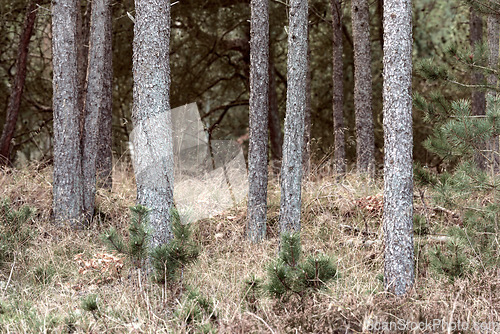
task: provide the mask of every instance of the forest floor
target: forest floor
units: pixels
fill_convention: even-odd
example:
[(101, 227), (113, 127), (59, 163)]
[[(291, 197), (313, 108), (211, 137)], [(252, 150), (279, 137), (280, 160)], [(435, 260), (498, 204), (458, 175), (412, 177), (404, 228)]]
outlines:
[[(493, 267), (469, 272), (453, 280), (433, 270), (429, 258), (432, 249), (445, 247), (447, 228), (460, 224), (460, 213), (434, 207), (429, 190), (415, 189), (415, 212), (426, 219), (426, 235), (415, 236), (416, 264), (416, 281), (414, 289), (404, 298), (397, 298), (384, 292), (383, 277), (382, 179), (370, 182), (352, 173), (339, 180), (327, 172), (314, 171), (310, 179), (304, 182), (301, 238), (303, 254), (323, 253), (333, 257), (340, 275), (323, 289), (303, 296), (280, 300), (264, 295), (251, 301), (244, 281), (253, 276), (265, 279), (267, 265), (277, 256), (278, 242), (279, 188), (276, 179), (270, 182), (267, 239), (257, 246), (245, 240), (246, 210), (245, 203), (218, 216), (193, 223), (194, 237), (201, 250), (198, 260), (184, 268), (180, 282), (163, 287), (144, 278), (131, 264), (128, 258), (108, 251), (98, 236), (112, 225), (127, 236), (130, 219), (130, 206), (134, 205), (135, 193), (133, 174), (130, 168), (120, 167), (115, 170), (112, 191), (99, 190), (97, 197), (97, 214), (94, 224), (85, 230), (75, 231), (51, 224), (51, 169), (32, 166), (21, 170), (0, 170), (0, 200), (9, 198), (13, 211), (25, 205), (36, 209), (36, 213), (13, 233), (6, 231), (5, 217), (1, 217), (0, 274), (0, 333), (181, 333), (187, 332), (240, 333), (358, 333), (362, 332), (453, 333), (500, 333), (500, 269)], [(188, 297), (188, 291), (196, 291), (212, 304), (208, 311), (199, 310)], [(90, 295), (97, 297), (97, 309), (92, 312), (84, 311), (81, 302)]]

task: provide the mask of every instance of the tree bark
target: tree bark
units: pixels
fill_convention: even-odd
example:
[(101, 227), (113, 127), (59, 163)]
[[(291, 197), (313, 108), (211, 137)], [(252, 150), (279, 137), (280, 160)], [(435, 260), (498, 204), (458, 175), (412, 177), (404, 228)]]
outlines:
[(341, 175), (346, 172), (345, 145), (345, 134), (343, 110), (343, 101), (344, 97), (343, 92), (343, 50), (342, 19), (343, 17), (341, 3), (339, 0), (331, 0), (332, 23), (333, 33), (333, 72), (332, 76), (333, 86), (333, 110), (334, 132), (334, 164), (335, 172)]
[(77, 26), (79, 7), (79, 0), (69, 0), (67, 1), (53, 1), (52, 6), (53, 82), (53, 100), (54, 158), (53, 203), (54, 218), (57, 223), (68, 223), (76, 229), (82, 226), (83, 193), (82, 178), (81, 142), (79, 78), (78, 65)]
[(259, 242), (265, 238), (267, 215), (267, 192), (268, 176), (267, 163), (268, 153), (269, 73), (269, 0), (251, 0), (251, 27), (250, 50), (250, 113), (248, 165), (249, 181), (248, 206), (248, 238), (253, 242)]
[(280, 233), (300, 232), (301, 202), (302, 158), (302, 153), (304, 130), (304, 117), (306, 105), (307, 56), (308, 6), (307, 0), (290, 0), (288, 47), (288, 74), (287, 107), (285, 122), (285, 129), (281, 178)]
[(281, 130), (281, 124), (280, 115), (278, 107), (278, 100), (276, 88), (276, 78), (273, 58), (270, 51), (269, 58), (269, 115), (268, 119), (269, 127), (269, 135), (272, 166), (273, 171), (275, 174), (279, 174), (281, 165), (283, 140)]
[[(499, 19), (497, 15), (492, 13), (488, 15), (487, 22), (487, 36), (489, 52), (489, 58), (488, 62), (489, 68), (497, 69), (499, 64), (499, 38), (500, 34), (499, 23)], [(489, 144), (489, 149), (491, 153), (489, 158), (491, 166), (490, 167), (492, 176), (499, 172), (500, 168), (500, 158), (499, 137), (494, 135)], [(487, 104), (487, 110), (493, 108), (492, 103), (500, 103), (496, 91), (491, 90), (486, 94), (488, 95)], [(496, 87), (498, 84), (498, 78), (496, 74), (490, 74), (487, 79), (489, 85)]]
[(137, 186), (137, 202), (150, 209), (150, 225), (153, 231), (151, 243), (152, 247), (169, 242), (172, 238), (171, 221), (171, 211), (174, 206), (173, 199), (173, 147), (171, 113), (169, 100), (170, 82), (169, 50), (170, 28), (170, 1), (158, 0), (135, 0), (135, 11), (133, 69), (134, 85), (133, 94), (134, 100), (132, 116), (134, 128), (133, 141), (135, 153), (134, 158), (134, 169)]
[(110, 50), (106, 43), (109, 26), (108, 22), (111, 18), (110, 13), (110, 0), (92, 0), (89, 54), (87, 76), (87, 91), (84, 112), (84, 129), (82, 139), (82, 145), (83, 159), (82, 163), (83, 183), (83, 201), (84, 205), (83, 212), (85, 221), (90, 222), (94, 213), (96, 184), (96, 164), (98, 149), (100, 116), (108, 105), (107, 97), (109, 86), (105, 83), (109, 78), (105, 68), (106, 59)]
[(11, 142), (15, 132), (21, 102), (21, 98), (23, 93), (26, 76), (29, 45), (33, 30), (37, 14), (36, 7), (37, 1), (31, 1), (28, 5), (25, 20), (18, 47), (16, 66), (16, 73), (9, 98), (6, 113), (6, 119), (0, 139), (0, 165), (5, 165), (10, 164)]
[(383, 97), (385, 155), (384, 160), (384, 208), (383, 221), (385, 240), (385, 270), (384, 281), (386, 290), (397, 295), (404, 295), (414, 285), (414, 259), (413, 236), (413, 184), (412, 151), (413, 140), (412, 135), (412, 97), (411, 93), (412, 73), (412, 25), (411, 21), (412, 9), (410, 0), (384, 0), (384, 74)]
[(113, 76), (112, 59), (113, 55), (112, 44), (112, 8), (106, 11), (105, 25), (104, 44), (106, 48), (104, 58), (104, 67), (103, 72), (105, 73), (104, 82), (104, 86), (103, 107), (101, 111), (99, 122), (99, 134), (97, 160), (96, 162), (98, 186), (110, 190), (112, 189), (112, 116), (113, 84)]
[(369, 14), (368, 0), (352, 0), (352, 19), (354, 51), (354, 78), (355, 82), (354, 97), (355, 114), (356, 118), (357, 152), (357, 170), (362, 173), (366, 173), (373, 177), (375, 170), (373, 117), (372, 110), (372, 83), (370, 39)]

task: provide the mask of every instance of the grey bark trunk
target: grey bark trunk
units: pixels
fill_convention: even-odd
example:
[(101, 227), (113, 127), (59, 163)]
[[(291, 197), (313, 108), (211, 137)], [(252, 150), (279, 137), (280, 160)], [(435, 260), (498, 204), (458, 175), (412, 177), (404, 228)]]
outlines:
[(37, 14), (36, 7), (37, 1), (31, 1), (28, 5), (25, 20), (18, 47), (16, 66), (16, 73), (15, 75), (11, 93), (9, 97), (6, 113), (6, 120), (0, 138), (0, 165), (6, 164), (10, 164), (11, 141), (14, 135), (22, 97), (26, 75), (28, 54), (30, 39), (31, 38)]
[[(471, 7), (470, 11), (469, 26), (470, 30), (469, 35), (470, 46), (474, 53), (476, 52), (476, 46), (482, 43), (483, 39), (483, 24), (482, 17), (478, 15)], [(485, 113), (486, 104), (485, 93), (482, 91), (477, 90), (472, 92), (471, 99), (472, 115), (484, 115)], [(486, 157), (481, 153), (477, 153), (475, 156), (475, 160), (479, 168), (484, 169), (486, 168)], [(484, 75), (478, 71), (473, 71), (471, 79), (473, 84), (481, 84), (484, 80)], [(481, 146), (479, 148), (482, 152), (487, 147)]]
[(281, 123), (278, 105), (278, 100), (276, 88), (276, 78), (274, 64), (271, 53), (270, 51), (269, 58), (269, 114), (268, 114), (270, 146), (273, 174), (279, 174), (281, 166), (283, 140), (281, 130)]
[(248, 165), (249, 181), (248, 206), (248, 238), (253, 242), (259, 242), (265, 238), (267, 215), (267, 195), (268, 173), (267, 167), (268, 149), (268, 125), (269, 83), (269, 25), (268, 0), (251, 0), (251, 27), (250, 50), (250, 113)]
[(332, 75), (333, 87), (333, 111), (334, 133), (334, 164), (335, 172), (341, 175), (346, 172), (345, 147), (345, 134), (343, 110), (343, 50), (342, 19), (343, 17), (341, 4), (339, 0), (331, 0), (332, 25), (333, 33), (333, 71)]
[(150, 209), (150, 225), (153, 230), (151, 243), (152, 247), (168, 242), (172, 237), (170, 213), (173, 206), (173, 150), (171, 113), (169, 100), (170, 78), (169, 55), (170, 23), (170, 1), (158, 0), (135, 0), (135, 19), (133, 51), (133, 68), (134, 86), (133, 93), (134, 101), (132, 117), (134, 128), (133, 142), (135, 151), (134, 164), (137, 187), (137, 202)]
[(372, 82), (371, 61), (369, 15), (369, 8), (367, 0), (352, 0), (352, 23), (354, 50), (354, 74), (355, 80), (354, 99), (356, 122), (357, 148), (357, 170), (362, 173), (366, 173), (373, 177), (375, 170), (374, 143), (374, 137), (372, 107)]
[[(499, 39), (500, 33), (498, 16), (494, 14), (489, 14), (487, 21), (487, 34), (489, 53), (489, 68), (498, 69), (499, 59)], [(494, 135), (489, 144), (489, 149), (491, 153), (489, 158), (491, 175), (498, 173), (500, 169), (500, 160), (499, 137)], [(498, 97), (496, 91), (492, 90), (488, 91), (487, 109), (494, 107), (489, 105), (494, 101), (498, 103), (500, 102), (496, 100)], [(489, 85), (497, 87), (498, 83), (498, 77), (494, 74), (490, 74), (487, 79)]]
[(302, 161), (302, 153), (304, 130), (304, 116), (306, 104), (307, 50), (308, 0), (290, 0), (288, 43), (288, 78), (287, 101), (281, 179), (280, 233), (300, 232)]
[(73, 227), (81, 227), (82, 223), (83, 195), (82, 189), (81, 154), (80, 103), (79, 85), (77, 31), (77, 26), (79, 7), (79, 1), (74, 0), (52, 2), (53, 66), (53, 100), (54, 162), (53, 199), (53, 212), (56, 223), (68, 223)]
[(386, 290), (397, 295), (403, 295), (414, 285), (414, 259), (413, 236), (413, 211), (412, 132), (412, 97), (411, 93), (412, 63), (412, 25), (411, 21), (412, 9), (410, 0), (384, 0), (384, 74), (383, 97), (384, 127), (384, 208), (383, 221), (385, 240), (385, 250), (384, 281)]
[(98, 186), (107, 189), (112, 189), (112, 108), (113, 88), (112, 47), (112, 8), (106, 11), (105, 25), (104, 44), (106, 48), (104, 58), (104, 86), (103, 107), (101, 111), (99, 122), (99, 130), (98, 149), (96, 165)]
[(84, 129), (82, 137), (82, 145), (83, 159), (82, 163), (83, 183), (83, 202), (84, 206), (83, 211), (85, 221), (90, 222), (94, 213), (96, 184), (96, 161), (98, 150), (99, 132), (100, 116), (107, 105), (107, 88), (105, 83), (108, 78), (105, 65), (106, 53), (110, 51), (106, 43), (107, 28), (109, 30), (109, 25), (106, 21), (110, 19), (110, 0), (93, 0), (91, 12), (91, 24), (87, 78), (87, 89), (84, 112)]

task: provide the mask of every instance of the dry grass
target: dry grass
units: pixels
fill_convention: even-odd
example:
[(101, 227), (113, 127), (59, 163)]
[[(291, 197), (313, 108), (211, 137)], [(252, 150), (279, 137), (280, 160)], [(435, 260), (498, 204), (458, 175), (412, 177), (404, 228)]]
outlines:
[[(383, 251), (380, 202), (381, 182), (370, 183), (353, 174), (340, 181), (328, 176), (311, 178), (303, 186), (303, 204), (302, 240), (304, 253), (325, 253), (335, 257), (341, 277), (328, 285), (327, 289), (300, 300), (293, 298), (283, 303), (267, 297), (260, 298), (255, 309), (247, 307), (244, 297), (244, 280), (252, 275), (265, 278), (265, 265), (278, 254), (278, 232), (279, 190), (275, 181), (270, 183), (268, 240), (255, 246), (245, 240), (246, 211), (244, 206), (194, 224), (194, 238), (202, 247), (198, 261), (184, 270), (182, 283), (165, 290), (147, 281), (123, 259), (124, 267), (113, 272), (101, 272), (99, 268), (83, 271), (81, 259), (98, 261), (98, 255), (106, 251), (99, 239), (99, 234), (112, 225), (125, 233), (129, 220), (129, 206), (134, 205), (135, 191), (131, 169), (121, 166), (114, 171), (113, 191), (99, 190), (97, 201), (99, 216), (92, 228), (84, 231), (73, 231), (50, 224), (51, 208), (51, 170), (31, 166), (25, 170), (0, 170), (0, 199), (9, 197), (16, 209), (26, 204), (38, 210), (30, 223), (35, 235), (30, 244), (20, 246), (14, 261), (0, 264), (0, 333), (72, 332), (77, 333), (175, 333), (209, 331), (227, 333), (348, 333), (369, 332), (371, 321), (413, 325), (429, 323), (422, 332), (431, 333), (488, 332), (472, 326), (489, 323), (498, 325), (490, 334), (500, 330), (500, 271), (493, 269), (452, 282), (426, 268), (425, 257), (419, 258), (418, 273), (414, 290), (406, 298), (398, 299), (384, 293), (380, 276), (383, 272)], [(217, 318), (210, 320), (206, 314), (200, 324), (186, 323), (185, 317), (189, 312), (179, 312), (187, 303), (182, 293), (189, 285), (214, 303)], [(90, 294), (98, 295), (99, 310), (94, 316), (82, 309), (81, 299)], [(468, 330), (454, 330), (450, 327), (429, 327), (438, 321), (470, 326)], [(448, 224), (445, 215), (432, 229)], [(400, 332), (396, 327), (385, 332)], [(418, 241), (423, 248), (428, 242)]]

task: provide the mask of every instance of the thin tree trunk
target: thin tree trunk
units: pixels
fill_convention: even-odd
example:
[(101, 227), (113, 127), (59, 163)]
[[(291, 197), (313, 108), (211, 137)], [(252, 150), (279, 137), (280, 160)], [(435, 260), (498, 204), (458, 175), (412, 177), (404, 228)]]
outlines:
[(110, 49), (106, 44), (106, 39), (107, 31), (109, 25), (106, 21), (110, 18), (110, 0), (92, 0), (92, 6), (89, 57), (88, 63), (87, 80), (87, 91), (85, 103), (84, 120), (84, 128), (82, 140), (82, 145), (83, 159), (82, 163), (83, 181), (83, 198), (84, 208), (83, 210), (85, 222), (90, 222), (94, 212), (96, 185), (96, 163), (98, 148), (100, 116), (107, 105), (106, 86), (105, 82), (108, 78), (105, 68), (105, 60)]
[(96, 164), (97, 172), (97, 178), (98, 186), (107, 189), (112, 189), (112, 110), (113, 90), (112, 45), (112, 7), (106, 13), (105, 26), (104, 44), (106, 48), (104, 59), (104, 70), (105, 75), (104, 80), (104, 86), (103, 107), (101, 111), (99, 122), (99, 130), (98, 151)]
[(11, 141), (14, 135), (20, 108), (22, 94), (23, 94), (25, 80), (26, 76), (27, 62), (30, 41), (37, 14), (36, 7), (37, 1), (30, 1), (28, 6), (23, 28), (20, 38), (18, 49), (16, 65), (16, 73), (11, 93), (9, 97), (6, 114), (6, 119), (0, 139), (0, 165), (10, 164)]
[(278, 100), (276, 88), (276, 78), (274, 64), (272, 55), (270, 51), (269, 58), (269, 118), (268, 116), (269, 130), (270, 146), (272, 165), (273, 173), (279, 174), (281, 166), (282, 152), (283, 140), (281, 130), (281, 124), (278, 106)]
[[(499, 62), (499, 39), (500, 33), (498, 16), (494, 14), (489, 14), (487, 21), (487, 35), (489, 51), (489, 62), (488, 64), (490, 68), (497, 69)], [(499, 136), (494, 136), (489, 143), (489, 149), (491, 153), (489, 158), (491, 165), (491, 174), (493, 175), (499, 172), (500, 166)], [(487, 110), (494, 107), (489, 104), (494, 103), (499, 103), (496, 91), (491, 90), (488, 91)], [(489, 85), (497, 87), (498, 82), (498, 78), (496, 74), (490, 74), (487, 79)]]
[(82, 226), (82, 217), (83, 201), (81, 140), (79, 78), (78, 65), (77, 26), (79, 7), (79, 0), (69, 0), (67, 1), (56, 1), (52, 2), (53, 68), (53, 93), (54, 163), (53, 202), (54, 220), (58, 223), (68, 222), (73, 227), (78, 228)]
[[(470, 26), (469, 39), (471, 48), (475, 54), (477, 49), (476, 47), (483, 42), (483, 24), (482, 17), (475, 12), (472, 7), (470, 10), (470, 20), (469, 22)], [(485, 115), (486, 102), (485, 93), (482, 91), (477, 90), (472, 92), (471, 97), (472, 115)], [(486, 157), (481, 153), (477, 153), (474, 157), (479, 168), (484, 169), (486, 168)], [(484, 75), (478, 71), (472, 71), (472, 84), (481, 84), (484, 80)], [(481, 145), (480, 149), (484, 151), (485, 147)]]
[(302, 157), (302, 153), (304, 130), (304, 116), (306, 105), (307, 56), (308, 4), (307, 0), (290, 0), (288, 43), (288, 74), (287, 107), (285, 123), (285, 130), (281, 179), (280, 232), (285, 233), (296, 232), (300, 231), (301, 203)]
[(309, 176), (311, 165), (310, 143), (311, 139), (311, 67), (310, 69), (311, 50), (309, 40), (309, 24), (308, 26), (308, 39), (307, 46), (308, 44), (307, 61), (307, 68), (308, 66), (306, 81), (306, 103), (304, 119), (304, 138), (302, 154), (303, 154), (302, 161), (303, 169), (303, 173), (306, 178)]
[(151, 243), (152, 247), (169, 242), (172, 238), (171, 219), (171, 211), (174, 206), (173, 197), (174, 171), (171, 111), (169, 101), (170, 79), (169, 54), (170, 24), (170, 1), (158, 0), (135, 0), (135, 6), (136, 14), (135, 18), (133, 51), (134, 101), (132, 117), (134, 126), (133, 141), (135, 153), (134, 158), (134, 169), (137, 186), (137, 202), (150, 209), (150, 225), (153, 231)]
[(345, 145), (345, 134), (343, 110), (343, 48), (342, 25), (342, 21), (343, 17), (341, 4), (339, 0), (331, 0), (332, 23), (333, 33), (333, 72), (332, 76), (333, 84), (333, 110), (334, 132), (334, 162), (335, 172), (341, 175), (346, 172)]
[(384, 74), (383, 97), (384, 127), (384, 208), (383, 221), (385, 241), (385, 250), (384, 281), (386, 290), (397, 295), (403, 295), (414, 285), (413, 215), (413, 183), (412, 150), (413, 143), (412, 132), (412, 98), (411, 94), (412, 72), (412, 25), (411, 21), (412, 9), (410, 0), (384, 0)]
[(357, 170), (362, 173), (366, 173), (373, 177), (375, 170), (374, 143), (374, 137), (372, 107), (372, 83), (370, 39), (369, 14), (368, 0), (352, 0), (352, 19), (354, 50), (354, 75), (355, 79), (354, 100), (356, 120), (357, 150)]
[(268, 173), (267, 166), (268, 150), (269, 70), (269, 0), (251, 0), (251, 27), (250, 50), (250, 102), (249, 150), (248, 154), (249, 176), (248, 211), (248, 238), (253, 242), (259, 242), (265, 238), (267, 215), (267, 195)]
[(379, 17), (378, 20), (378, 31), (380, 42), (381, 48), (383, 53), (384, 42), (383, 35), (383, 12), (384, 8), (383, 4), (384, 0), (377, 0), (377, 12)]

